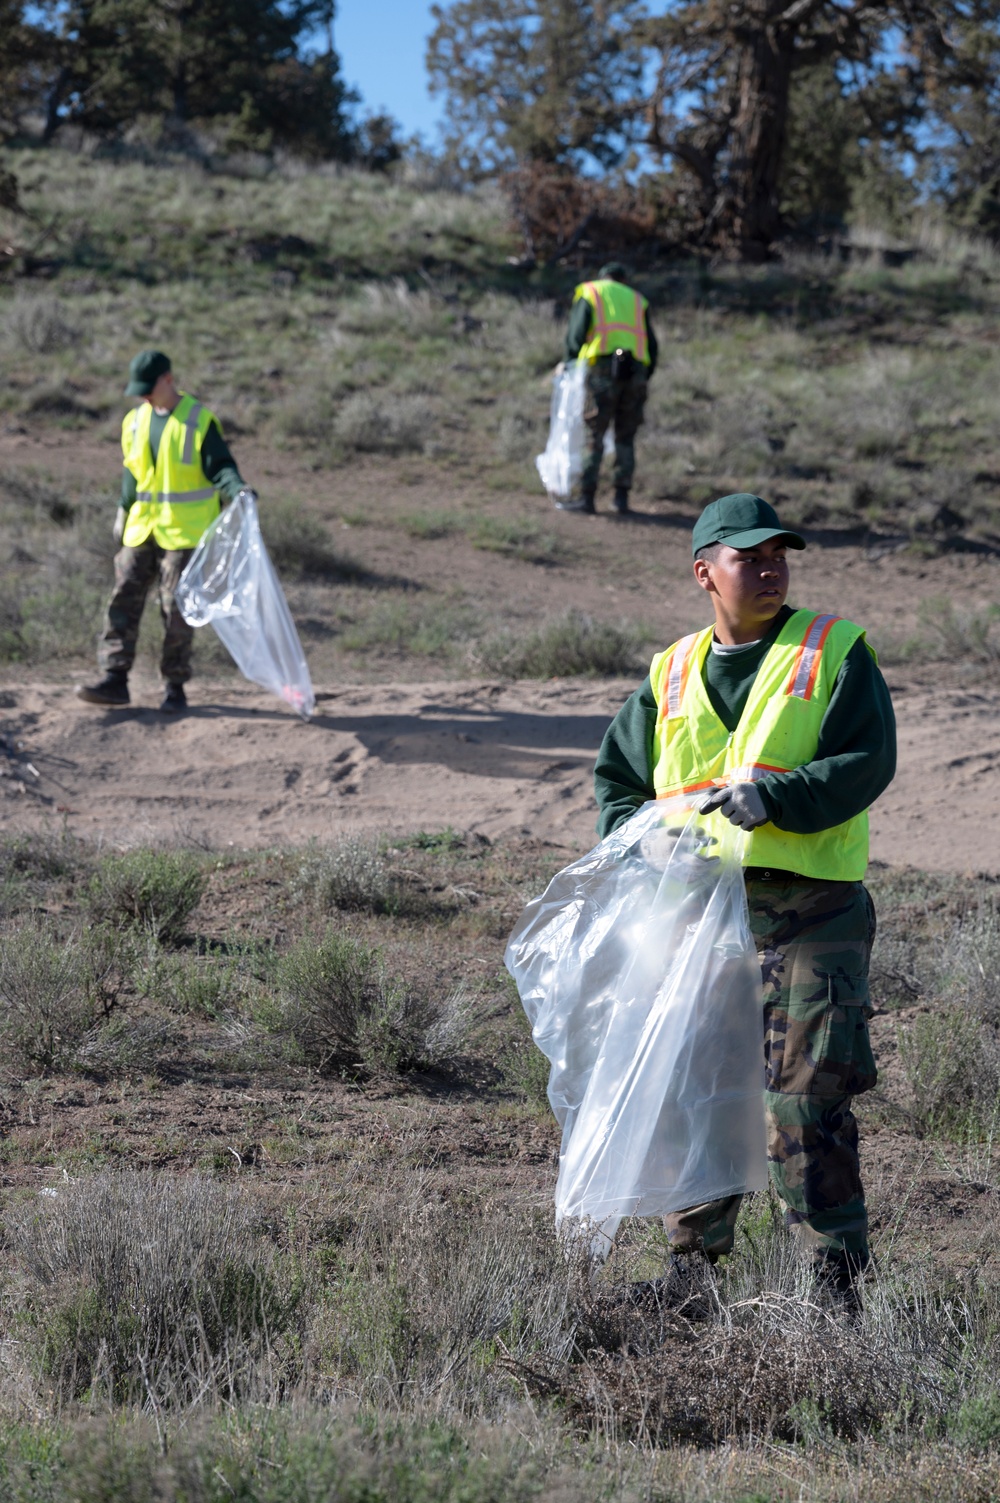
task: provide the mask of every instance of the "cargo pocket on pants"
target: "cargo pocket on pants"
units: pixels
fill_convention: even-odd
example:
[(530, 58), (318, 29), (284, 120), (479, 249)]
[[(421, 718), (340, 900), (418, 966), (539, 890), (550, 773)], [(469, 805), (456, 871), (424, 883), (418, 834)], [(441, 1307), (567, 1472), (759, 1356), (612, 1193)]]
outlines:
[(871, 1089), (877, 1081), (877, 1069), (871, 1045), (868, 1022), (872, 1012), (867, 975), (853, 976), (845, 972), (828, 975), (828, 1001), (822, 1045), (814, 1057), (815, 1078), (810, 1094), (829, 1097), (853, 1096)]
[(766, 1089), (773, 1092), (835, 1099), (860, 1094), (876, 1084), (877, 1072), (867, 1025), (871, 1012), (867, 976), (839, 972), (827, 974), (825, 993), (792, 1003), (780, 1002), (766, 1012)]

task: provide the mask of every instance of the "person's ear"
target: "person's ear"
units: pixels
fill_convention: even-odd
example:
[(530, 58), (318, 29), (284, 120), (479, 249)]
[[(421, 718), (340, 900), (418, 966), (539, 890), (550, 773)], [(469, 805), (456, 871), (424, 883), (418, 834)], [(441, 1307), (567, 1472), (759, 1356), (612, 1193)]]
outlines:
[(693, 570), (695, 578), (700, 587), (711, 593), (715, 593), (715, 588), (711, 573), (711, 563), (705, 559), (695, 559), (693, 566)]

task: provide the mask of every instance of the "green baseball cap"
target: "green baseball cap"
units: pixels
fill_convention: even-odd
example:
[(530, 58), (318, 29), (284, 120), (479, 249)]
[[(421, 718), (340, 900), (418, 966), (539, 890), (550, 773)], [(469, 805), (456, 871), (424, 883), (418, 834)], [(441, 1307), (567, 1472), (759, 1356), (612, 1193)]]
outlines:
[(148, 396), (153, 390), (158, 379), (171, 370), (171, 362), (167, 355), (159, 351), (147, 350), (136, 355), (131, 362), (129, 370), (129, 381), (124, 394), (130, 396)]
[(760, 497), (749, 493), (735, 493), (718, 499), (707, 505), (693, 527), (692, 544), (695, 555), (701, 549), (716, 543), (722, 543), (733, 548), (749, 548), (777, 536), (782, 537), (790, 547), (801, 550), (806, 547), (805, 540), (797, 533), (783, 527), (773, 507)]

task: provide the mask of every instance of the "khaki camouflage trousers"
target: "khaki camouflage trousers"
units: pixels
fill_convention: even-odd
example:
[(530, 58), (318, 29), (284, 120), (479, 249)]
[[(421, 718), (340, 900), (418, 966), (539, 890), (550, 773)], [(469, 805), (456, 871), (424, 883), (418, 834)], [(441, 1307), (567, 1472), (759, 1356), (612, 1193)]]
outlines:
[[(852, 1097), (874, 1086), (877, 1074), (868, 1031), (869, 1005), (868, 970), (876, 920), (871, 899), (861, 883), (747, 879), (750, 924), (758, 946), (763, 982), (763, 1032), (769, 1164), (772, 1181), (786, 1208), (786, 1221), (817, 1261), (839, 1253), (867, 1262), (867, 1216), (860, 1174), (857, 1124), (851, 1109)], [(665, 1216), (664, 1223), (671, 1246), (679, 1251), (703, 1251), (712, 1260), (731, 1251), (741, 1197), (737, 1195)]]
[(615, 442), (614, 480), (617, 487), (631, 488), (635, 465), (634, 437), (643, 420), (643, 412), (647, 394), (647, 375), (644, 366), (638, 365), (628, 381), (613, 381), (610, 372), (610, 357), (603, 357), (588, 369), (586, 376), (584, 418), (589, 437), (581, 479), (581, 491), (592, 493), (596, 490), (606, 432), (613, 421)]
[(115, 588), (108, 605), (104, 628), (98, 640), (99, 662), (103, 671), (129, 671), (133, 665), (141, 618), (147, 595), (154, 579), (158, 579), (158, 598), (164, 634), (160, 665), (162, 677), (166, 682), (182, 684), (191, 678), (191, 655), (194, 630), (184, 619), (174, 604), (174, 595), (182, 572), (194, 550), (164, 550), (150, 537), (138, 547), (122, 547), (114, 558)]

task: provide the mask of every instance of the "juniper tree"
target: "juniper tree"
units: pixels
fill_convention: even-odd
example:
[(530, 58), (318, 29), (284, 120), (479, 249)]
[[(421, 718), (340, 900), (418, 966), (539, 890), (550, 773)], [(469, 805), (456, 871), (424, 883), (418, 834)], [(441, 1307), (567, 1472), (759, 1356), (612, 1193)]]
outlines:
[(461, 166), (472, 175), (540, 163), (550, 167), (579, 167), (589, 159), (606, 168), (620, 163), (642, 131), (644, 48), (637, 28), (643, 14), (641, 0), (458, 0), (450, 5), (432, 5), (435, 26), (428, 43), (427, 60), (431, 91), (445, 95), (450, 150)]
[(221, 118), (230, 120), (248, 144), (283, 141), (313, 156), (347, 156), (353, 148), (353, 136), (346, 112), (355, 99), (339, 77), (339, 63), (330, 40), (318, 55), (308, 50), (305, 39), (331, 29), (335, 0), (155, 0), (69, 0), (56, 11), (58, 66), (51, 85), (46, 133), (49, 137), (68, 119), (105, 134), (119, 131), (140, 116), (157, 116), (181, 124)]

